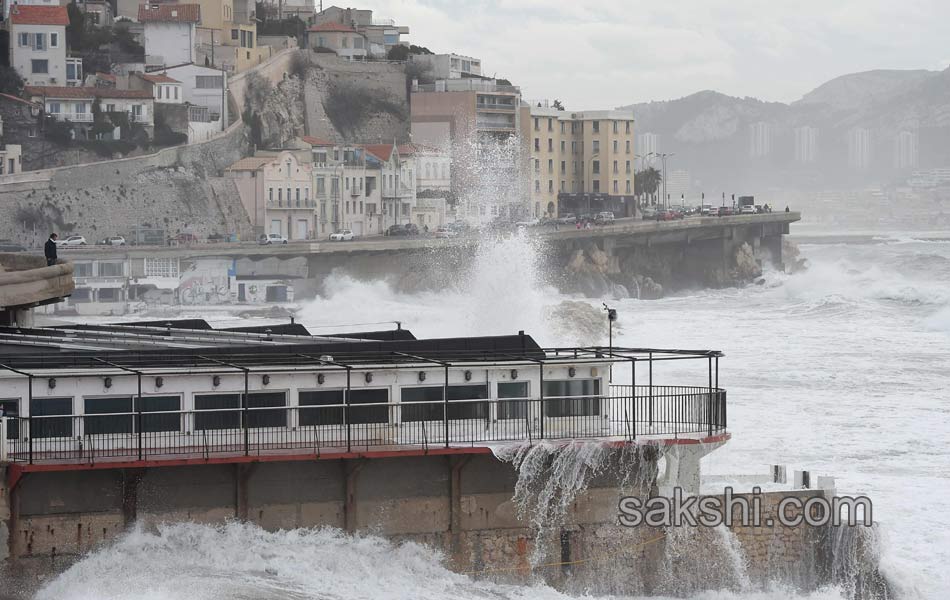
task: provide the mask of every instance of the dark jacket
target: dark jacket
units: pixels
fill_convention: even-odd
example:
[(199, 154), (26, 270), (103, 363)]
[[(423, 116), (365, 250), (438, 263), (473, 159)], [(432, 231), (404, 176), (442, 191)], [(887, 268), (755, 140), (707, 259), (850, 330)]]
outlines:
[(51, 239), (48, 239), (45, 244), (44, 250), (45, 252), (45, 257), (49, 260), (57, 260), (57, 246), (55, 241)]

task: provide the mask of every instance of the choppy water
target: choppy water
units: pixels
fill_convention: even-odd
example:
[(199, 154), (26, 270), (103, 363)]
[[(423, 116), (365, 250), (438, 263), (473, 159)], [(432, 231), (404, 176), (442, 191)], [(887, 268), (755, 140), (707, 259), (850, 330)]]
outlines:
[[(882, 560), (885, 572), (905, 598), (950, 598), (950, 516), (942, 504), (950, 488), (950, 243), (885, 238), (874, 244), (813, 244), (801, 247), (811, 269), (798, 275), (768, 274), (763, 286), (682, 294), (657, 301), (615, 301), (620, 313), (619, 345), (718, 349), (724, 350), (720, 383), (728, 389), (731, 442), (704, 460), (705, 472), (722, 474), (764, 472), (770, 463), (836, 476), (839, 493), (870, 495), (874, 502), (875, 520), (883, 524)], [(85, 559), (41, 592), (42, 599), (132, 598), (200, 600), (206, 598), (514, 598), (535, 600), (566, 597), (544, 586), (515, 587), (476, 582), (443, 569), (434, 553), (414, 545), (395, 547), (373, 537), (348, 538), (332, 531), (267, 533), (240, 524), (219, 528), (175, 524), (156, 532), (136, 532)], [(398, 319), (419, 336), (478, 335), (528, 331), (544, 344), (573, 343), (598, 331), (572, 331), (571, 310), (551, 311), (565, 299), (538, 282), (534, 249), (522, 239), (484, 248), (475, 277), (457, 290), (402, 296), (383, 283), (361, 283), (340, 276), (331, 284), (332, 295), (306, 306), (301, 320), (308, 326)], [(781, 599), (794, 593), (776, 588), (768, 591), (709, 591), (696, 598)], [(704, 370), (688, 373), (679, 366), (656, 377), (703, 379)], [(826, 590), (802, 597), (814, 600), (840, 598), (838, 590)]]

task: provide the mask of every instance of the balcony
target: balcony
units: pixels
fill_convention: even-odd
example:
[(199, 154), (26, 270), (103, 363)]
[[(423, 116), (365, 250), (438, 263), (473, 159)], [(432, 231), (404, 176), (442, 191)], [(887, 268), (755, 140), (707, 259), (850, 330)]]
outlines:
[(302, 199), (298, 200), (267, 200), (266, 207), (272, 209), (299, 209), (312, 210), (317, 207), (314, 199)]
[(67, 121), (78, 123), (92, 123), (94, 119), (92, 112), (74, 113), (70, 112), (70, 113), (59, 112), (57, 113), (48, 113), (58, 121)]

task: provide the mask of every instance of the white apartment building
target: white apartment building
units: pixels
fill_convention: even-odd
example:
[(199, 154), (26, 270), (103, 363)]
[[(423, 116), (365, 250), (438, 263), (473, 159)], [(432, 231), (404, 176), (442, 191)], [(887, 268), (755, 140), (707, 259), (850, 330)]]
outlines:
[(132, 89), (141, 89), (150, 92), (156, 103), (171, 104), (181, 104), (184, 102), (183, 83), (163, 73), (140, 73), (136, 72), (129, 76), (129, 87)]
[(411, 61), (428, 67), (430, 76), (434, 79), (459, 79), (465, 77), (482, 77), (481, 59), (455, 54), (417, 54), (410, 56)]
[(22, 169), (21, 159), (22, 155), (22, 146), (14, 144), (8, 144), (0, 148), (0, 176), (4, 175), (20, 173)]
[(147, 64), (172, 66), (196, 62), (197, 34), (197, 26), (200, 21), (200, 6), (196, 4), (161, 4), (154, 3), (139, 5), (138, 20), (144, 25), (144, 42)]
[(321, 238), (336, 231), (350, 229), (357, 237), (379, 235), (383, 232), (382, 200), (380, 189), (381, 174), (378, 161), (360, 145), (342, 144), (307, 136), (301, 140), (311, 148), (315, 196), (317, 204), (317, 224)]
[(163, 69), (162, 73), (182, 83), (182, 95), (184, 102), (206, 107), (210, 110), (211, 121), (219, 121), (223, 113), (224, 121), (227, 122), (227, 107), (223, 100), (226, 96), (227, 76), (223, 71), (192, 64), (181, 64)]
[(416, 199), (416, 184), (414, 163), (410, 155), (403, 155), (396, 144), (365, 145), (370, 164), (378, 168), (380, 172), (383, 222), (385, 229), (394, 225), (404, 225), (412, 222), (412, 212)]
[(818, 129), (810, 126), (803, 126), (794, 129), (794, 146), (795, 162), (801, 164), (808, 164), (816, 162), (818, 151)]
[[(105, 113), (126, 113), (130, 123), (142, 125), (151, 137), (154, 125), (154, 100), (149, 92), (138, 90), (92, 87), (27, 86), (24, 90), (24, 95), (43, 106), (46, 114), (60, 121), (68, 121), (77, 126), (77, 135), (86, 135), (94, 122), (94, 103), (98, 100), (101, 111)], [(112, 135), (114, 139), (119, 139), (119, 126)]]
[(251, 222), (257, 234), (272, 233), (284, 236), (289, 240), (307, 240), (316, 238), (315, 217), (316, 204), (313, 192), (312, 165), (292, 151), (281, 151), (273, 155), (248, 157), (240, 160), (225, 169), (225, 175), (234, 179), (244, 208), (251, 217)]
[(773, 137), (771, 124), (764, 122), (756, 122), (749, 126), (749, 156), (752, 158), (761, 158), (768, 157), (772, 151), (772, 139)]
[(850, 130), (848, 134), (848, 165), (852, 168), (858, 170), (866, 170), (870, 167), (871, 155), (871, 133), (869, 129), (857, 127)]
[(16, 4), (11, 7), (9, 20), (7, 25), (9, 33), (9, 51), (10, 63), (22, 77), (26, 85), (80, 85), (82, 80), (81, 59), (67, 59), (65, 30), (69, 22), (66, 6), (23, 6)]
[(401, 156), (413, 158), (416, 175), (416, 190), (417, 196), (426, 192), (447, 193), (451, 192), (451, 177), (452, 159), (449, 151), (421, 145), (405, 145), (399, 147)]

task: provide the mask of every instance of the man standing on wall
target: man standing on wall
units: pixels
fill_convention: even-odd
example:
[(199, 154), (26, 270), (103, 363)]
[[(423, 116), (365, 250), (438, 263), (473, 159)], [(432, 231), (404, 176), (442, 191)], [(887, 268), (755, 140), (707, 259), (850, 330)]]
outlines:
[(57, 246), (56, 241), (59, 236), (55, 233), (51, 233), (48, 240), (46, 242), (44, 248), (47, 266), (55, 265), (57, 261)]

